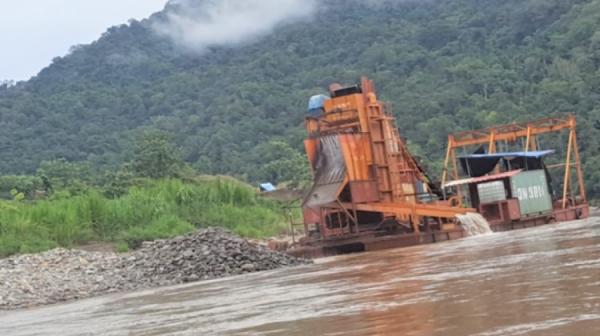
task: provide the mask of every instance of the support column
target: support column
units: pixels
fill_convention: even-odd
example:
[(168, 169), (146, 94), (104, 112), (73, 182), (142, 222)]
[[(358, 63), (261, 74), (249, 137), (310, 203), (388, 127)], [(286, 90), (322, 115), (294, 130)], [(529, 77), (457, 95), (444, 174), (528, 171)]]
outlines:
[(529, 152), (531, 147), (532, 133), (532, 129), (530, 125), (528, 125), (527, 130), (527, 134), (525, 148), (525, 152)]
[(447, 181), (448, 177), (448, 170), (449, 162), (451, 157), (451, 153), (453, 146), (453, 138), (450, 134), (448, 141), (448, 145), (445, 160), (442, 177), (441, 185), (442, 189), (443, 187)]
[[(456, 150), (453, 148), (451, 151), (451, 155), (453, 163), (454, 177), (455, 180), (459, 180), (458, 167), (458, 165), (456, 155)], [(462, 193), (460, 189), (460, 186), (457, 186), (457, 195), (461, 200), (462, 202)]]
[(563, 197), (562, 208), (566, 210), (567, 204), (567, 196), (569, 188), (570, 180), (570, 176), (571, 170), (570, 172), (571, 164), (571, 155), (573, 144), (573, 140), (574, 132), (572, 129), (569, 133), (569, 136), (567, 152), (566, 164), (564, 180), (563, 191)]
[(583, 172), (581, 165), (580, 155), (579, 150), (577, 139), (577, 134), (575, 130), (573, 130), (573, 148), (575, 155), (576, 163), (576, 167), (580, 192), (580, 196), (583, 202), (587, 202), (587, 199), (585, 187)]
[(496, 152), (496, 131), (494, 130), (492, 130), (490, 137), (490, 142), (489, 140), (488, 148), (489, 154), (495, 154)]

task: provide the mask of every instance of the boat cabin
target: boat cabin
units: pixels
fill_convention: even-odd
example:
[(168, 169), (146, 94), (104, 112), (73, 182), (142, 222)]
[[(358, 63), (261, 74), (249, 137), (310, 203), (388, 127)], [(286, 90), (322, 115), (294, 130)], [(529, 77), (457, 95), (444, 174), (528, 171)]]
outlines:
[(447, 183), (443, 186), (446, 193), (453, 193), (458, 195), (457, 199), (465, 200), (465, 206), (477, 209), (488, 221), (492, 225), (499, 225), (534, 217), (551, 217), (553, 213), (553, 190), (550, 175), (544, 163), (544, 158), (554, 153), (553, 149), (542, 151), (491, 153), (493, 154), (477, 153), (458, 157), (463, 175), (469, 177)]

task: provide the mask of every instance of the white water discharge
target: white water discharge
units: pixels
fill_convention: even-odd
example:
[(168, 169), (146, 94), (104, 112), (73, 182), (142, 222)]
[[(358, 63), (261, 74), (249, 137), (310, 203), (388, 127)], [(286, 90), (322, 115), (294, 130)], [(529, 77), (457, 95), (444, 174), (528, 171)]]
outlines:
[(468, 236), (473, 236), (484, 235), (493, 233), (488, 222), (481, 214), (477, 213), (468, 213), (464, 215), (458, 215), (456, 216), (460, 224), (464, 229), (467, 232)]

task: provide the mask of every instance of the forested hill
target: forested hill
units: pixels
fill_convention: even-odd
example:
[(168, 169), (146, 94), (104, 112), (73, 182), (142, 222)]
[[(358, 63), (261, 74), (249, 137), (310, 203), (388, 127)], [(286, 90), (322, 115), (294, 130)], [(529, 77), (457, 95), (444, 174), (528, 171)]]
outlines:
[[(242, 46), (214, 47), (200, 54), (183, 50), (166, 37), (156, 34), (151, 24), (164, 19), (166, 13), (159, 13), (147, 20), (111, 28), (95, 43), (74, 48), (70, 55), (57, 59), (32, 80), (10, 87), (0, 87), (0, 173), (31, 173), (43, 160), (62, 158), (73, 161), (89, 161), (97, 167), (115, 166), (128, 159), (131, 139), (141, 128), (156, 128), (172, 133), (186, 160), (204, 172), (237, 175), (251, 180), (284, 179), (299, 157), (303, 132), (301, 127), (308, 96), (323, 92), (330, 82), (355, 83), (363, 73), (373, 78), (382, 97), (393, 103), (399, 127), (415, 152), (423, 158), (434, 173), (438, 173), (448, 132), (571, 112), (577, 113), (580, 123), (579, 133), (590, 193), (600, 196), (600, 124), (600, 0), (500, 0), (364, 1), (322, 0), (311, 21), (304, 20), (278, 27), (274, 33)], [(290, 143), (291, 149), (279, 141)]]

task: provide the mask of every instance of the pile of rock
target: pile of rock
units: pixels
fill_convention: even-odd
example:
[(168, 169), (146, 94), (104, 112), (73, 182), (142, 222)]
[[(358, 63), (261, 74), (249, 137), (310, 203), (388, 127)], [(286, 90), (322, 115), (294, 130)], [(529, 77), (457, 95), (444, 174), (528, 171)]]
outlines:
[(134, 277), (134, 282), (165, 285), (224, 277), (246, 273), (268, 270), (307, 263), (307, 261), (269, 250), (262, 246), (250, 243), (221, 229), (207, 229), (189, 235), (173, 239), (144, 243), (141, 249), (124, 259), (120, 265), (130, 277)]
[(141, 249), (131, 253), (122, 255), (111, 253), (58, 249), (39, 254), (18, 256), (0, 260), (0, 310), (12, 309), (42, 305), (95, 296), (110, 293), (184, 283), (304, 264), (308, 263), (308, 260), (297, 259), (282, 253), (270, 251), (263, 247), (249, 242), (221, 229), (207, 229), (185, 236), (173, 239), (144, 243)]
[(127, 282), (125, 275), (115, 269), (115, 265), (120, 262), (120, 257), (113, 253), (93, 253), (74, 250), (58, 249), (39, 254), (18, 256), (6, 259), (0, 261), (0, 309), (8, 309), (47, 304), (92, 296), (124, 289)]

